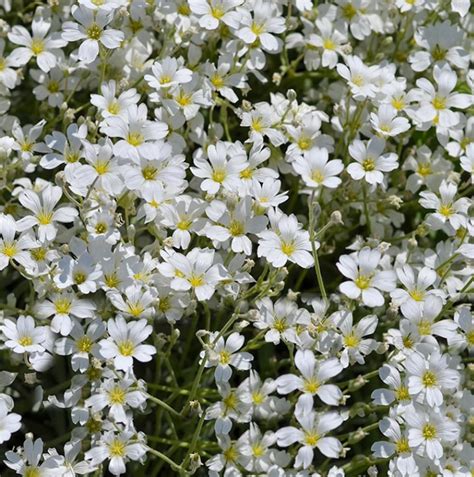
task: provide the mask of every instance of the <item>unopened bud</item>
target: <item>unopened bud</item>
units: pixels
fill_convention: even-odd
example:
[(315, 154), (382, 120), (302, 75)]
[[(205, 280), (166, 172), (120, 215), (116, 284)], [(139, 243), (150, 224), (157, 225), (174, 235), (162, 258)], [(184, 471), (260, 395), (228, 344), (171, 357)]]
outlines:
[(189, 470), (191, 474), (194, 474), (202, 465), (201, 456), (197, 453), (193, 453), (189, 455), (190, 459), (190, 464)]
[(297, 98), (297, 94), (295, 90), (291, 89), (290, 88), (287, 92), (287, 97), (290, 102), (295, 101)]
[(344, 223), (342, 219), (342, 215), (340, 211), (336, 210), (337, 211), (332, 212), (330, 219), (331, 223), (335, 225), (344, 225)]

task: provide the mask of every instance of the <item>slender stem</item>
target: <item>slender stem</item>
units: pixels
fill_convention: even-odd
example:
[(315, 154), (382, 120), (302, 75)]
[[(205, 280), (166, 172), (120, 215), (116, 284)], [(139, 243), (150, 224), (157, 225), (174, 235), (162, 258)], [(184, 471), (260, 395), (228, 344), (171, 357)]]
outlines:
[(160, 399), (156, 397), (149, 394), (148, 393), (147, 398), (147, 399), (155, 403), (166, 410), (170, 413), (178, 417), (181, 417), (180, 413), (171, 407), (166, 403)]
[(169, 464), (173, 469), (178, 471), (181, 472), (185, 472), (179, 464), (178, 464), (162, 453), (156, 450), (149, 447), (148, 448), (148, 452), (153, 455), (154, 455), (163, 461)]

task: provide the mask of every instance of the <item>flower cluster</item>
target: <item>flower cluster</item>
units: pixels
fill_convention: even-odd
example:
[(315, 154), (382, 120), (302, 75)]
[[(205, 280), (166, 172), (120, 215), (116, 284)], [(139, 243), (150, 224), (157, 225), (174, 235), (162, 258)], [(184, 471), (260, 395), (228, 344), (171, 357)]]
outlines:
[(473, 18), (468, 0), (337, 0), (323, 3), (306, 0), (0, 0), (0, 434), (2, 474), (29, 477), (131, 475), (315, 477), (371, 476), (410, 477), (468, 477), (474, 474), (472, 438), (474, 322), (469, 298), (474, 291), (474, 119), (474, 70), (470, 68)]

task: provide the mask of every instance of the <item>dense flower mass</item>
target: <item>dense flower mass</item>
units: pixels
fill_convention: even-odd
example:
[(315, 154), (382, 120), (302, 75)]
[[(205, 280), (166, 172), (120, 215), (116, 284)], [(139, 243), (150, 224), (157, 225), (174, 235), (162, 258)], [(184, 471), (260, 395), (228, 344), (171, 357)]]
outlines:
[(473, 422), (474, 324), (471, 301), (474, 294), (474, 124), (473, 13), (470, 0), (0, 0), (0, 474), (29, 477), (128, 476), (393, 477), (471, 477), (474, 473)]

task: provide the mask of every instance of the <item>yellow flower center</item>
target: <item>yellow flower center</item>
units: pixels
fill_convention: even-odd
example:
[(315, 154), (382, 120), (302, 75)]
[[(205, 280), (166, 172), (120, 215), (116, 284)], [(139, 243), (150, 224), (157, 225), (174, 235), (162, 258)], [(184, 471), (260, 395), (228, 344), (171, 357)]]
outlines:
[(95, 232), (98, 234), (104, 234), (107, 230), (107, 224), (104, 223), (104, 222), (100, 222), (96, 224), (95, 228)]
[(51, 223), (52, 221), (53, 213), (51, 212), (42, 211), (38, 214), (37, 218), (39, 222), (39, 224), (43, 225), (47, 225)]
[(362, 162), (362, 166), (363, 168), (366, 172), (373, 171), (375, 168), (375, 161), (371, 158), (367, 158)]
[(227, 463), (228, 462), (234, 462), (237, 460), (238, 456), (238, 454), (234, 446), (230, 446), (229, 448), (223, 451), (223, 455)]
[(172, 77), (168, 75), (162, 75), (159, 81), (161, 85), (169, 83), (172, 81)]
[(42, 53), (43, 52), (45, 48), (44, 41), (40, 39), (33, 39), (32, 43), (30, 48), (34, 55), (38, 55)]
[(142, 176), (143, 176), (145, 180), (150, 180), (148, 181), (155, 180), (158, 172), (157, 168), (154, 167), (150, 165), (149, 165), (142, 169)]
[(98, 175), (102, 175), (108, 172), (109, 170), (109, 162), (107, 161), (98, 161), (95, 165), (94, 167)]
[(428, 164), (420, 164), (417, 171), (421, 176), (425, 177), (431, 174), (432, 170), (431, 171), (431, 166)]
[(189, 280), (189, 282), (193, 288), (199, 287), (203, 285), (204, 284), (204, 280), (202, 275), (192, 275)]
[(446, 98), (438, 95), (436, 95), (432, 102), (433, 106), (436, 110), (444, 110), (446, 107)]
[(258, 457), (256, 458), (263, 456), (265, 452), (265, 448), (259, 443), (252, 445), (252, 452), (253, 456)]
[(117, 439), (114, 439), (108, 446), (110, 455), (113, 457), (124, 457), (126, 448), (125, 443)]
[(192, 102), (192, 94), (187, 94), (183, 91), (180, 91), (180, 92), (176, 98), (177, 103), (183, 107), (189, 106)]
[(233, 220), (229, 225), (228, 230), (229, 228), (229, 233), (234, 237), (240, 236), (244, 234), (245, 228), (244, 230), (244, 225), (240, 222), (236, 220)]
[(96, 40), (96, 41), (100, 39), (102, 31), (100, 27), (96, 23), (92, 23), (87, 29), (86, 32), (89, 39)]
[(41, 473), (41, 471), (36, 467), (26, 467), (24, 471), (24, 477), (40, 477)]
[(32, 256), (35, 261), (41, 261), (45, 258), (47, 251), (46, 249), (42, 247), (40, 247), (30, 250), (30, 252)]
[(222, 400), (226, 410), (232, 410), (236, 409), (238, 402), (237, 398), (234, 392), (231, 392), (229, 395)]
[(261, 132), (263, 129), (262, 119), (259, 117), (257, 117), (252, 119), (251, 126), (252, 129), (257, 132)]
[(323, 48), (329, 50), (334, 50), (336, 46), (333, 40), (329, 38), (326, 38), (323, 42)]
[(306, 444), (312, 447), (316, 446), (316, 445), (320, 439), (320, 437), (317, 433), (312, 431), (309, 431), (305, 433), (305, 439), (304, 439)]
[(258, 36), (265, 32), (265, 25), (266, 24), (262, 23), (253, 22), (251, 26), (251, 31), (257, 36)]
[(17, 248), (15, 244), (13, 243), (8, 243), (6, 242), (0, 250), (0, 252), (10, 258), (14, 257), (15, 256), (17, 252)]
[(466, 338), (467, 342), (470, 346), (474, 346), (474, 329), (466, 333)]
[(420, 335), (430, 335), (431, 333), (431, 322), (430, 322), (427, 320), (421, 320), (418, 324), (417, 328)]
[(405, 103), (403, 99), (401, 98), (393, 98), (391, 102), (392, 105), (395, 109), (399, 111), (403, 109), (405, 107)]
[(354, 281), (357, 287), (362, 290), (368, 289), (371, 283), (371, 277), (366, 275), (359, 275)]
[(298, 147), (302, 150), (307, 150), (311, 147), (312, 143), (312, 141), (311, 139), (304, 136), (301, 136), (297, 142)]
[(450, 217), (454, 212), (454, 210), (452, 206), (452, 204), (443, 204), (440, 206), (439, 213), (442, 215), (446, 217)]
[(115, 288), (119, 285), (121, 281), (115, 272), (111, 273), (113, 274), (105, 275), (104, 278), (105, 284), (110, 288)]
[(220, 6), (215, 6), (217, 7), (211, 7), (211, 15), (215, 18), (219, 20), (220, 19), (224, 16), (225, 12)]
[(431, 424), (427, 423), (429, 424), (425, 424), (422, 430), (422, 435), (426, 440), (430, 440), (436, 438), (437, 434), (437, 430), (435, 426)]
[(290, 256), (295, 252), (296, 248), (295, 244), (292, 242), (286, 242), (282, 241), (281, 244), (281, 250), (285, 255)]
[(229, 363), (231, 358), (231, 354), (228, 352), (224, 350), (219, 353), (219, 362), (224, 365), (228, 364)]
[(107, 109), (108, 109), (108, 112), (114, 115), (118, 114), (120, 111), (120, 106), (118, 102), (119, 101), (113, 100), (109, 105)]
[(214, 74), (210, 79), (211, 82), (213, 86), (217, 89), (222, 88), (225, 84), (223, 77), (217, 74)]
[(128, 357), (133, 355), (135, 347), (133, 343), (129, 340), (125, 340), (125, 341), (120, 342), (117, 347), (121, 355)]
[(117, 404), (122, 405), (125, 401), (126, 394), (124, 390), (118, 386), (117, 386), (110, 390), (108, 394), (109, 400), (112, 404)]
[(416, 289), (409, 291), (409, 295), (416, 301), (418, 301), (418, 302), (423, 300), (425, 296), (425, 292), (422, 290)]
[(360, 342), (360, 338), (351, 333), (351, 334), (345, 336), (344, 338), (344, 342), (345, 346), (349, 348), (353, 348), (357, 346)]
[(311, 175), (311, 179), (315, 182), (319, 184), (323, 182), (325, 178), (321, 171), (319, 170), (314, 170)]
[(76, 272), (74, 275), (74, 282), (78, 285), (79, 285), (85, 282), (87, 277), (86, 276), (83, 272)]
[(396, 452), (399, 454), (406, 453), (410, 451), (410, 449), (408, 441), (406, 438), (403, 437), (397, 441), (396, 444)]
[(133, 146), (136, 147), (141, 145), (144, 141), (144, 136), (139, 132), (130, 132), (127, 137), (127, 142)]
[(260, 392), (257, 391), (252, 394), (252, 402), (257, 405), (262, 404), (264, 401), (264, 395)]
[(343, 16), (350, 20), (351, 19), (357, 14), (357, 10), (350, 2), (342, 7), (342, 12)]
[(158, 307), (161, 312), (165, 312), (169, 310), (171, 307), (171, 305), (168, 297), (163, 297), (159, 299), (159, 303)]
[(135, 317), (136, 317), (140, 316), (143, 312), (144, 311), (144, 307), (138, 302), (136, 303), (127, 303), (127, 309), (128, 313)]
[(355, 85), (359, 87), (363, 85), (364, 83), (364, 77), (363, 79), (362, 75), (355, 75), (351, 78), (351, 82)]
[(408, 336), (406, 336), (402, 338), (403, 345), (407, 348), (410, 349), (413, 347), (414, 343), (412, 339)]
[(251, 178), (253, 174), (253, 170), (249, 167), (240, 172), (240, 177), (243, 179), (249, 179)]
[(287, 323), (286, 322), (283, 318), (277, 318), (279, 319), (275, 319), (273, 324), (273, 328), (280, 333), (284, 332), (288, 327)]
[(188, 230), (192, 224), (192, 221), (184, 219), (178, 222), (177, 225), (176, 225), (179, 230)]
[(226, 171), (222, 169), (217, 169), (213, 171), (212, 176), (212, 180), (220, 184), (225, 180), (226, 176)]
[(432, 387), (436, 385), (437, 383), (437, 379), (436, 375), (432, 372), (431, 371), (427, 371), (423, 374), (422, 378), (422, 382), (425, 387)]
[(60, 87), (59, 83), (56, 81), (52, 80), (48, 83), (47, 88), (50, 93), (56, 93), (59, 91)]
[(398, 401), (405, 401), (410, 399), (408, 388), (404, 386), (401, 386), (396, 390), (395, 394)]
[(93, 345), (93, 341), (86, 335), (84, 335), (77, 340), (76, 345), (77, 348), (79, 352), (85, 353), (89, 353), (91, 350)]
[(32, 345), (33, 341), (33, 339), (29, 336), (24, 336), (20, 338), (18, 342), (20, 345), (25, 347), (28, 346)]
[(444, 60), (447, 52), (446, 50), (442, 48), (437, 44), (436, 45), (432, 52), (432, 56), (435, 61), (439, 61)]
[(180, 4), (177, 10), (179, 14), (185, 16), (189, 16), (191, 12), (190, 8), (189, 7), (186, 3), (181, 3), (183, 4)]
[(71, 302), (69, 299), (65, 298), (59, 298), (54, 302), (56, 313), (59, 314), (67, 314), (70, 312), (71, 308)]
[(314, 378), (309, 378), (311, 379), (307, 379), (304, 384), (304, 388), (305, 392), (307, 392), (313, 394), (317, 392), (320, 386), (320, 383)]

